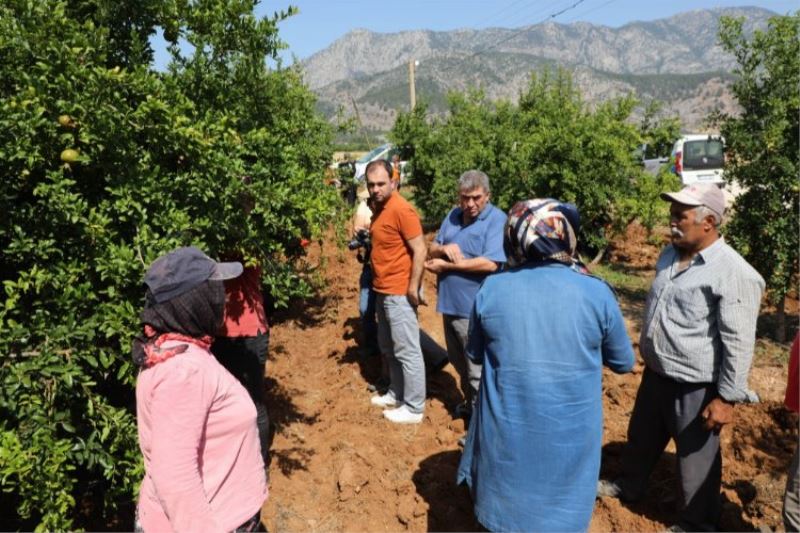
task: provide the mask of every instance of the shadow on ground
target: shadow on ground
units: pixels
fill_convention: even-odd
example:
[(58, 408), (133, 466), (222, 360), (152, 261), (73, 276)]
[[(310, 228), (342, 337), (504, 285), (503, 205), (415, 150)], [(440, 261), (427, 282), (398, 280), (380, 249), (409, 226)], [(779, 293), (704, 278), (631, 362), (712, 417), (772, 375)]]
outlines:
[[(427, 386), (427, 397), (436, 399), (440, 401), (451, 410), (462, 400), (456, 380), (448, 373), (443, 371), (448, 365), (447, 354), (446, 350), (424, 331), (420, 329), (421, 345), (426, 364)], [(377, 384), (382, 372), (382, 361), (380, 355), (364, 355), (359, 345), (350, 345), (340, 357), (338, 352), (331, 353), (331, 357), (338, 357), (337, 362), (342, 365), (358, 365), (361, 377), (369, 384)], [(342, 336), (344, 340), (361, 339), (361, 323), (359, 318), (351, 317), (344, 322), (344, 332)]]
[[(317, 423), (319, 416), (319, 412), (310, 415), (302, 414), (292, 400), (292, 396), (301, 392), (284, 387), (271, 377), (265, 377), (265, 399), (270, 419), (270, 448), (275, 432), (282, 432), (291, 424), (298, 423), (308, 425)], [(301, 441), (297, 446), (286, 448), (270, 450), (270, 460), (276, 462), (281, 471), (287, 476), (292, 472), (298, 470), (307, 470), (308, 461), (314, 454), (314, 450), (303, 446)]]
[[(621, 503), (633, 513), (664, 524), (672, 524), (676, 522), (680, 496), (678, 482), (676, 475), (676, 455), (665, 450), (650, 477), (646, 492), (640, 501), (632, 503)], [(737, 501), (732, 501), (726, 495), (722, 494), (722, 515), (720, 523), (721, 531), (750, 531), (759, 530), (757, 525), (743, 518), (743, 510), (741, 502), (749, 502), (755, 498), (755, 488), (747, 481), (737, 481), (733, 488), (738, 496)], [(603, 446), (600, 478), (611, 480), (619, 478), (622, 472), (622, 459), (625, 442), (611, 442)]]
[(265, 291), (265, 302), (270, 324), (274, 326), (288, 322), (293, 322), (303, 329), (314, 328), (335, 318), (335, 312), (341, 299), (338, 295), (329, 295), (318, 293), (306, 298), (296, 298), (289, 301), (286, 307), (275, 308), (275, 303)]
[(412, 478), (418, 493), (428, 503), (428, 531), (479, 531), (483, 530), (474, 517), (472, 502), (467, 485), (455, 486), (456, 474), (461, 455), (459, 451), (452, 450), (436, 453), (421, 461), (418, 470), (413, 474)]

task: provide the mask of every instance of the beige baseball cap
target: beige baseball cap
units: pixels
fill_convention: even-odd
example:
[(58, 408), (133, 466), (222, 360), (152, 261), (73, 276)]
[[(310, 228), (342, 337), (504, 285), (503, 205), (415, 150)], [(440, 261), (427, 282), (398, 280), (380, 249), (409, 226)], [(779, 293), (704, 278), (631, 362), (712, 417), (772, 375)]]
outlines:
[(697, 206), (704, 205), (717, 213), (721, 218), (724, 214), (725, 208), (725, 201), (724, 194), (720, 187), (715, 184), (707, 184), (700, 183), (687, 186), (677, 192), (665, 192), (660, 195), (661, 199), (690, 206)]

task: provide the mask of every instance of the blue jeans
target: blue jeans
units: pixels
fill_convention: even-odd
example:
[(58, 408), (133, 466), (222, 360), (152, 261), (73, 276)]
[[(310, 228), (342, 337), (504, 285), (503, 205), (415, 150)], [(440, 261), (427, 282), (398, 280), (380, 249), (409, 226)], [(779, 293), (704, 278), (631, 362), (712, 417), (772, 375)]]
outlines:
[(376, 315), (376, 294), (372, 289), (372, 282), (373, 276), (371, 268), (367, 260), (364, 264), (360, 277), (359, 282), (360, 295), (359, 300), (359, 311), (361, 323), (362, 335), (361, 347), (362, 351), (365, 355), (372, 355), (379, 352)]
[(376, 302), (378, 321), (378, 339), (382, 353), (387, 357), (390, 380), (389, 390), (400, 404), (404, 403), (411, 412), (420, 414), (424, 411), (426, 388), (425, 366), (420, 345), (420, 333), (416, 309), (408, 301), (406, 295), (389, 295), (377, 293)]

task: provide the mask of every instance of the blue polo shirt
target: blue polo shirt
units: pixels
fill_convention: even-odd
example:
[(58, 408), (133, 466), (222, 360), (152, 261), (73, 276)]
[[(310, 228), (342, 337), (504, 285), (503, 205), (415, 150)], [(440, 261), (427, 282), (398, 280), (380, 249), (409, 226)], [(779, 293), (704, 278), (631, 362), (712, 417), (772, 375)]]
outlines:
[[(450, 211), (443, 221), (435, 241), (441, 245), (454, 243), (459, 245), (464, 258), (472, 258), (483, 257), (498, 263), (504, 263), (506, 259), (503, 247), (503, 231), (507, 218), (506, 214), (488, 202), (477, 218), (467, 225), (462, 224), (462, 211), (459, 206)], [(476, 293), (487, 274), (479, 274), (456, 272), (445, 272), (438, 275), (438, 288), (437, 311), (443, 314), (469, 318)]]

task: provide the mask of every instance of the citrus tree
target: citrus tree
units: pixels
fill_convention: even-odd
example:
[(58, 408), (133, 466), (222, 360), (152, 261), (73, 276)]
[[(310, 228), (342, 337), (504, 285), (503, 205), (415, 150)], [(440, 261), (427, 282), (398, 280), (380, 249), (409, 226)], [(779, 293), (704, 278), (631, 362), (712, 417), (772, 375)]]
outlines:
[(771, 17), (767, 30), (757, 31), (748, 39), (743, 32), (743, 20), (724, 17), (721, 21), (719, 36), (722, 47), (737, 59), (736, 80), (731, 88), (741, 108), (741, 114), (734, 116), (716, 115), (726, 142), (728, 160), (724, 177), (741, 185), (743, 192), (735, 201), (733, 214), (727, 233), (739, 251), (765, 277), (769, 297), (778, 309), (778, 326), (776, 334), (779, 341), (785, 341), (785, 296), (797, 285), (799, 237), (798, 174), (800, 170), (800, 92), (800, 12), (791, 16)]
[[(314, 110), (314, 99), (296, 70), (267, 67), (280, 46), (275, 25), (291, 11), (264, 18), (254, 16), (252, 0), (143, 0), (119, 3), (108, 0), (8, 0), (0, 5), (0, 174), (5, 180), (0, 202), (0, 271), (4, 294), (0, 315), (0, 514), (3, 529), (132, 529), (132, 508), (142, 471), (136, 435), (133, 389), (136, 374), (129, 353), (143, 299), (142, 278), (146, 266), (164, 251), (193, 243), (213, 256), (232, 255), (263, 264), (265, 283), (278, 305), (309, 290), (296, 261), (303, 253), (303, 239), (315, 236), (338, 212), (337, 194), (323, 184), (323, 170), (330, 153), (331, 131)], [(154, 72), (148, 38), (159, 26), (172, 44), (173, 61), (166, 73)], [(183, 38), (195, 48), (184, 53), (175, 44)]]
[(668, 159), (674, 142), (680, 135), (680, 120), (678, 116), (665, 114), (662, 101), (653, 100), (644, 105), (639, 127), (644, 150), (636, 151), (639, 157), (650, 159), (666, 158), (666, 161), (652, 173), (646, 171), (635, 180), (632, 194), (620, 199), (621, 212), (628, 213), (631, 221), (635, 219), (651, 234), (654, 227), (660, 224), (666, 224), (669, 218), (669, 204), (660, 199), (660, 194), (666, 191), (676, 191), (681, 187), (681, 180), (671, 169), (673, 162)]
[(428, 119), (424, 104), (410, 112), (399, 114), (391, 136), (410, 161), (411, 183), (416, 186), (414, 199), (431, 222), (440, 221), (457, 200), (456, 180), (461, 173), (473, 167), (489, 174), (494, 204), (508, 210), (516, 201), (536, 197), (552, 197), (577, 204), (582, 216), (581, 240), (592, 252), (603, 251), (611, 232), (620, 229), (635, 216), (641, 204), (635, 202), (640, 180), (648, 180), (633, 153), (642, 140), (642, 132), (629, 118), (637, 102), (629, 97), (603, 103), (591, 109), (586, 105), (567, 71), (544, 71), (533, 74), (518, 103), (489, 101), (482, 92), (450, 93), (447, 117)]

